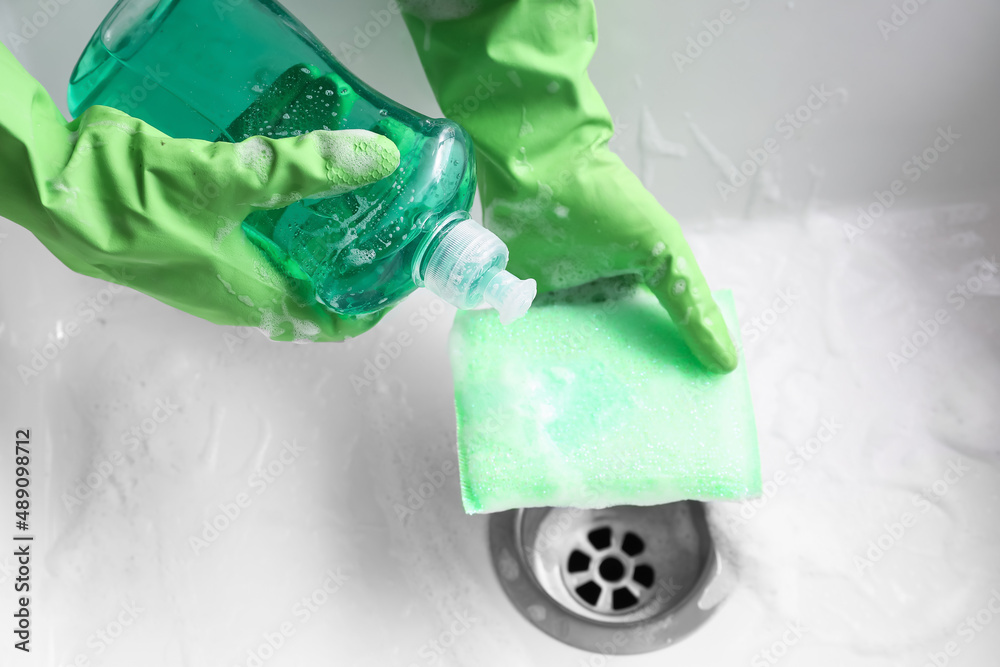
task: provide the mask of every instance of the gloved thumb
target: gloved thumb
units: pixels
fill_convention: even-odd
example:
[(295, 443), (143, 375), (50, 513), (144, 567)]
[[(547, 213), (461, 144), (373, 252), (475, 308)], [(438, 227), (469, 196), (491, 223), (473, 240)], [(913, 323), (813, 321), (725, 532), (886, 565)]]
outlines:
[(175, 307), (220, 324), (263, 326), (274, 339), (338, 340), (369, 328), (378, 318), (345, 322), (321, 306), (301, 282), (280, 273), (239, 229), (239, 222), (255, 210), (280, 207), (306, 197), (341, 193), (388, 176), (398, 167), (399, 152), (390, 139), (367, 131), (323, 131), (282, 139), (253, 137), (237, 144), (173, 138), (135, 118), (109, 107), (92, 106), (67, 126), (64, 152), (70, 155), (50, 158), (52, 174), (42, 174), (49, 185), (42, 192), (47, 213), (33, 230), (62, 261), (78, 272), (123, 283)]
[(379, 180), (391, 174), (398, 166), (400, 158), (398, 149), (388, 137), (364, 130), (327, 131), (320, 130), (298, 136), (278, 139), (256, 136), (235, 144), (219, 142), (207, 144), (200, 143), (192, 149), (192, 169), (197, 171), (202, 161), (206, 174), (210, 173), (213, 179), (228, 178), (230, 182), (219, 185), (224, 198), (218, 203), (225, 207), (232, 206), (230, 213), (244, 217), (253, 210), (278, 208), (308, 197), (333, 196)]

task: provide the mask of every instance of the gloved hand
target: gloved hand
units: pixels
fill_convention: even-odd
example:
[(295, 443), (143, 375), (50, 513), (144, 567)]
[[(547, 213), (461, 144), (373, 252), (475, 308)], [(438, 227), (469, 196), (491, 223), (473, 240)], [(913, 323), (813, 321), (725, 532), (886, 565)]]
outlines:
[(538, 0), (481, 0), (475, 4), (411, 0), (403, 3), (405, 20), (439, 104), (447, 116), (467, 128), (477, 148), (478, 178), (486, 225), (506, 242), (510, 251), (509, 271), (520, 277), (536, 279), (540, 291), (563, 289), (603, 277), (637, 272), (673, 318), (690, 349), (710, 369), (727, 373), (735, 368), (738, 358), (721, 314), (676, 220), (666, 212), (635, 176), (606, 145), (613, 133), (611, 116), (585, 71), (596, 47), (597, 25), (592, 0), (545, 2)]
[(238, 144), (172, 138), (117, 110), (95, 105), (68, 124), (46, 91), (24, 70), (8, 50), (0, 47), (0, 214), (27, 228), (71, 270), (133, 287), (168, 304), (218, 324), (260, 327), (275, 340), (340, 340), (369, 330), (382, 316), (342, 319), (317, 301), (308, 282), (283, 276), (241, 230), (240, 222), (256, 208), (277, 208), (307, 196), (347, 191), (385, 177), (396, 169), (400, 158), (396, 146), (386, 137), (363, 131), (319, 132), (275, 140), (256, 136)]

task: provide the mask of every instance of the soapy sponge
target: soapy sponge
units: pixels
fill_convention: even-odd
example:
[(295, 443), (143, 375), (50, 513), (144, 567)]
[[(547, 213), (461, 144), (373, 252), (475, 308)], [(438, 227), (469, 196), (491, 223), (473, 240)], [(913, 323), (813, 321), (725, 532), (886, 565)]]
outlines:
[[(459, 311), (450, 341), (458, 425), (458, 450), (463, 503), (467, 513), (492, 512), (519, 507), (562, 506), (597, 508), (623, 504), (648, 505), (684, 500), (736, 500), (760, 494), (761, 482), (756, 430), (745, 363), (726, 376), (707, 372), (684, 345), (672, 321), (652, 294), (642, 286), (621, 298), (595, 301), (594, 295), (538, 303), (524, 318), (504, 328), (491, 311)], [(730, 291), (713, 293), (738, 346), (738, 327)]]

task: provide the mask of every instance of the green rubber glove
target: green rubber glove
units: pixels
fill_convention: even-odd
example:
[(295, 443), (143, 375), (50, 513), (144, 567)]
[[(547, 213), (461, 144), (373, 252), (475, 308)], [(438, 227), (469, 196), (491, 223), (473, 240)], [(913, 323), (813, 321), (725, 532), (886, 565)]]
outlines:
[(733, 371), (738, 358), (721, 314), (676, 220), (666, 212), (635, 176), (606, 145), (613, 133), (612, 118), (586, 72), (596, 46), (596, 17), (592, 1), (482, 0), (476, 3), (414, 2), (404, 3), (404, 17), (437, 100), (448, 117), (464, 126), (473, 138), (477, 151), (479, 185), (486, 225), (508, 244), (511, 259), (508, 269), (518, 277), (536, 279), (540, 291), (560, 289), (619, 274), (638, 273), (672, 317), (692, 351), (712, 371)]
[(245, 236), (239, 223), (256, 208), (276, 208), (308, 196), (343, 192), (383, 178), (398, 167), (399, 152), (390, 139), (365, 131), (319, 132), (281, 139), (254, 137), (238, 144), (171, 138), (143, 122), (111, 108), (94, 106), (68, 124), (46, 91), (21, 66), (5, 47), (0, 48), (0, 214), (28, 229), (67, 266), (76, 272), (130, 286), (177, 308), (219, 324), (259, 327), (276, 340), (339, 340), (362, 333), (378, 322), (383, 313), (363, 318), (341, 318), (316, 301), (311, 285), (283, 276)]

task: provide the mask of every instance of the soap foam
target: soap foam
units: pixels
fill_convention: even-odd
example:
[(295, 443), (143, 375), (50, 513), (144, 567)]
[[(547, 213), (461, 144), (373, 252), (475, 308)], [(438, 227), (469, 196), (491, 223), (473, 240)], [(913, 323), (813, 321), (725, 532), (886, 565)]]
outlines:
[(359, 184), (367, 179), (368, 175), (372, 173), (386, 157), (377, 147), (370, 145), (372, 134), (365, 130), (344, 130), (333, 132), (319, 130), (305, 136), (311, 136), (317, 151), (327, 161), (331, 181), (341, 181), (347, 184)]
[(267, 199), (260, 202), (250, 204), (252, 207), (259, 208), (269, 209), (277, 207), (284, 206), (294, 203), (302, 199), (302, 195), (296, 192), (293, 192), (286, 195), (278, 193), (273, 194)]
[(237, 159), (243, 167), (251, 169), (257, 176), (261, 184), (267, 183), (275, 161), (275, 153), (269, 142), (260, 137), (252, 137), (234, 145)]
[(297, 342), (311, 342), (321, 333), (320, 327), (315, 323), (308, 320), (304, 320), (293, 317), (290, 313), (286, 303), (281, 303), (282, 313), (277, 313), (274, 309), (260, 308), (261, 318), (259, 329), (269, 338), (273, 339), (279, 336), (284, 332), (286, 324), (291, 324), (293, 331), (293, 340)]
[(374, 249), (360, 249), (354, 248), (349, 251), (346, 258), (348, 263), (356, 265), (370, 264), (377, 254)]
[(526, 107), (522, 106), (522, 116), (521, 125), (519, 129), (518, 136), (523, 137), (534, 132), (534, 128), (527, 118), (527, 112)]
[(69, 187), (62, 178), (50, 180), (50, 186), (54, 191), (62, 193), (66, 195), (68, 200), (67, 204), (75, 204), (80, 192), (79, 188), (75, 187)]
[(139, 133), (139, 130), (125, 123), (106, 120), (104, 121), (99, 121), (87, 123), (85, 127), (90, 127), (109, 126), (120, 130), (129, 135), (135, 135)]
[(234, 296), (242, 303), (247, 306), (252, 308), (254, 305), (252, 299), (246, 295), (240, 295), (236, 292), (231, 283), (227, 281), (219, 274), (215, 275), (222, 284), (228, 293)]
[(213, 242), (213, 250), (217, 252), (219, 251), (222, 243), (227, 237), (233, 233), (240, 224), (239, 220), (226, 218), (220, 215), (218, 219), (220, 225), (216, 232)]

